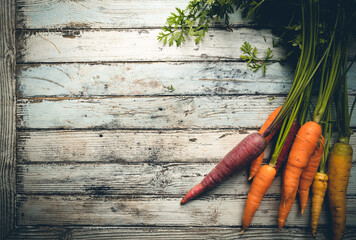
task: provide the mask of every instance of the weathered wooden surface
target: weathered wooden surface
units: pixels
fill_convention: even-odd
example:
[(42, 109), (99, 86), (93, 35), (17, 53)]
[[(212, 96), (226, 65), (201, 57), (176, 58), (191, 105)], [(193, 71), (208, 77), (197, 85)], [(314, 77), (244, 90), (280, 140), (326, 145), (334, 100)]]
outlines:
[[(158, 239), (217, 239), (259, 239), (263, 240), (268, 239), (274, 239), (277, 235), (279, 240), (289, 240), (292, 236), (295, 239), (316, 239), (310, 235), (311, 229), (299, 228), (285, 228), (281, 230), (274, 228), (249, 228), (244, 234), (240, 234), (241, 229), (237, 227), (151, 227), (61, 227), (22, 227), (13, 232), (7, 240), (22, 240), (57, 239), (64, 239), (62, 240), (75, 239), (92, 240), (100, 239), (104, 240), (109, 239), (138, 239), (142, 238), (155, 240)], [(330, 233), (328, 229), (320, 227), (317, 234), (317, 239), (328, 239)], [(347, 240), (356, 238), (355, 232), (351, 229), (346, 229), (344, 239)]]
[[(18, 216), (17, 225), (24, 225), (64, 225), (119, 225), (123, 226), (138, 225), (163, 226), (242, 226), (242, 218), (246, 197), (231, 196), (215, 197), (210, 195), (205, 199), (201, 197), (183, 206), (179, 205), (180, 198), (175, 197), (157, 196), (148, 195), (143, 197), (130, 195), (124, 196), (113, 195), (105, 196), (98, 195), (86, 196), (79, 195), (75, 196), (37, 195), (34, 196), (30, 195), (23, 196), (18, 194), (17, 199)], [(261, 203), (259, 210), (254, 214), (253, 225), (276, 226), (278, 217), (278, 208), (280, 201), (280, 196), (276, 197), (265, 197)], [(302, 217), (300, 211), (299, 205), (295, 203), (292, 208), (285, 226), (295, 226), (308, 227), (310, 224), (310, 203)], [(350, 196), (347, 200), (348, 211), (347, 226), (356, 226), (356, 198)], [(324, 208), (319, 223), (321, 225), (327, 224), (327, 220), (325, 208)]]
[(0, 239), (4, 239), (7, 234), (15, 227), (15, 190), (16, 186), (15, 169), (16, 164), (15, 143), (16, 136), (15, 127), (15, 112), (16, 106), (15, 75), (15, 24), (14, 20), (15, 12), (15, 6), (13, 1), (9, 0), (1, 0), (0, 3), (1, 8), (0, 9)]
[[(95, 163), (89, 164), (62, 164), (18, 165), (18, 185), (17, 192), (27, 194), (55, 194), (59, 193), (67, 195), (70, 194), (97, 194), (106, 195), (129, 194), (144, 195), (149, 194), (154, 195), (158, 194), (169, 195), (182, 196), (194, 185), (199, 183), (207, 173), (214, 169), (215, 163), (205, 164), (184, 163), (152, 164), (148, 163), (134, 164), (99, 164)], [(229, 179), (216, 189), (213, 190), (208, 194), (247, 195), (251, 184), (247, 180), (248, 174), (246, 170), (238, 173)], [(349, 182), (348, 195), (352, 196), (356, 196), (356, 164), (354, 162)], [(268, 190), (267, 195), (279, 195), (281, 191), (281, 177), (276, 177), (272, 187)]]
[[(118, 61), (206, 61), (229, 60), (239, 60), (242, 53), (240, 47), (246, 39), (250, 39), (250, 43), (260, 49), (260, 54), (264, 54), (268, 47), (272, 47), (272, 43), (273, 37), (269, 29), (256, 30), (247, 28), (239, 28), (231, 32), (225, 30), (215, 29), (211, 29), (202, 43), (196, 46), (194, 41), (190, 40), (180, 47), (173, 47), (165, 46), (156, 39), (161, 29), (141, 29), (105, 30), (66, 30), (54, 32), (19, 31), (17, 41), (17, 61), (21, 63), (33, 62), (94, 62), (101, 61), (105, 62)], [(282, 58), (283, 51), (281, 48), (273, 48), (275, 58)]]
[(17, 106), (18, 127), (26, 129), (37, 128), (67, 128), (71, 129), (86, 128), (102, 128), (106, 129), (127, 128), (164, 129), (195, 128), (256, 128), (262, 125), (265, 120), (274, 109), (283, 104), (284, 97), (275, 97), (274, 101), (269, 101), (270, 97), (261, 95), (262, 96), (209, 96), (205, 97), (193, 96), (186, 96), (182, 97), (168, 96), (158, 98), (150, 97), (130, 98), (132, 97), (109, 98), (105, 97), (95, 98), (65, 99), (57, 98), (51, 99), (47, 98), (43, 99), (29, 99), (19, 100)]
[[(47, 96), (66, 96), (70, 97), (79, 96), (132, 96), (143, 95), (147, 96), (156, 95), (220, 95), (243, 94), (287, 94), (290, 88), (292, 79), (292, 69), (277, 62), (268, 66), (268, 75), (262, 76), (262, 72), (252, 72), (245, 63), (235, 62), (144, 62), (142, 63), (124, 63), (94, 64), (43, 64), (39, 65), (25, 64), (18, 65), (17, 72), (18, 96), (24, 98)], [(356, 84), (353, 84), (349, 89), (356, 90)], [(174, 92), (169, 91), (170, 86), (174, 87)]]
[(197, 131), (159, 130), (132, 131), (128, 130), (75, 131), (67, 130), (60, 131), (55, 130), (53, 131), (24, 131), (18, 132), (18, 143), (17, 147), (18, 161), (24, 163), (72, 162), (121, 163), (140, 163), (144, 162), (157, 163), (165, 163), (169, 162), (178, 163), (191, 162), (210, 163), (219, 161), (220, 158), (252, 131), (222, 130), (201, 130)]
[[(184, 8), (188, 1), (159, 0), (131, 1), (94, 0), (72, 1), (54, 1), (20, 0), (17, 4), (16, 26), (17, 30), (17, 124), (18, 132), (16, 152), (18, 158), (17, 175), (17, 228), (8, 239), (236, 239), (311, 239), (309, 226), (310, 205), (304, 216), (300, 216), (298, 201), (294, 205), (285, 229), (278, 231), (276, 227), (281, 181), (279, 174), (245, 235), (239, 235), (242, 213), (249, 187), (245, 169), (198, 199), (184, 206), (179, 205), (180, 197), (207, 174), (220, 159), (247, 134), (258, 129), (271, 111), (282, 104), (291, 84), (293, 73), (293, 67), (276, 63), (269, 66), (266, 76), (250, 71), (240, 59), (240, 45), (246, 40), (259, 48), (261, 53), (271, 46), (276, 60), (284, 53), (281, 47), (272, 47), (273, 35), (265, 26), (252, 26), (237, 14), (232, 19), (233, 32), (224, 31), (219, 22), (207, 35), (203, 43), (196, 45), (190, 40), (180, 48), (164, 46), (155, 39), (166, 18), (175, 6)], [(355, 239), (356, 209), (356, 173), (353, 167), (348, 195), (348, 228), (344, 239)], [(318, 239), (325, 239), (329, 237), (327, 212), (324, 207)], [(351, 101), (356, 93), (356, 81), (350, 81), (349, 89)], [(356, 77), (356, 65), (347, 73), (350, 78)], [(350, 142), (355, 147), (356, 139), (353, 135)], [(355, 116), (351, 125), (356, 126)], [(270, 146), (265, 157), (267, 161)]]
[[(157, 98), (151, 97), (102, 97), (80, 98), (40, 98), (24, 99), (18, 100), (17, 109), (17, 115), (18, 119), (17, 126), (23, 129), (53, 129), (57, 128), (62, 129), (85, 129), (89, 128), (110, 129), (125, 128), (138, 129), (191, 129), (198, 128), (202, 129), (211, 128), (259, 128), (272, 111), (283, 104), (285, 97), (278, 96), (274, 97), (264, 95), (250, 96), (165, 96)], [(356, 126), (356, 118), (354, 115), (351, 120), (351, 126)], [(350, 108), (353, 103), (350, 101)], [(350, 96), (351, 101), (354, 97)]]
[[(229, 151), (248, 134), (254, 131), (234, 130), (202, 130), (188, 131), (184, 130), (180, 131), (176, 130), (137, 130), (133, 131), (129, 130), (108, 130), (92, 131), (52, 130), (50, 131), (24, 131), (18, 132), (17, 152), (18, 162), (31, 164), (36, 163), (129, 163), (189, 163), (213, 163), (217, 162)], [(351, 146), (356, 150), (356, 137), (354, 134), (350, 140)], [(265, 158), (269, 158), (270, 150), (269, 146), (265, 153)], [(356, 151), (354, 151), (353, 161), (356, 162)]]
[[(110, 0), (97, 2), (97, 0), (75, 1), (52, 1), (22, 0), (17, 2), (17, 28), (27, 29), (60, 28), (77, 28), (81, 29), (86, 28), (124, 28), (161, 27), (166, 21), (167, 16), (174, 11), (176, 6), (184, 10), (190, 0), (149, 0), (133, 1), (129, 2), (125, 0)], [(234, 26), (248, 23), (248, 21), (241, 18), (240, 14), (231, 15), (230, 23)]]

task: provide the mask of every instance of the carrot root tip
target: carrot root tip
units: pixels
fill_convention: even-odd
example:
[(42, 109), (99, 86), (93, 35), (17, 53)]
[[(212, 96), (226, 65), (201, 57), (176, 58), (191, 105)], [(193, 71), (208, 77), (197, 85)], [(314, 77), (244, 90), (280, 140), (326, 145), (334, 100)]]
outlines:
[(304, 209), (302, 210), (301, 211), (301, 215), (305, 214), (304, 213)]
[(246, 229), (242, 229), (242, 232), (241, 230), (240, 234), (244, 234), (245, 230)]
[(193, 199), (203, 193), (205, 189), (201, 183), (199, 183), (199, 184), (193, 187), (182, 199), (180, 203), (182, 205), (183, 205), (189, 201)]
[(251, 175), (248, 179), (249, 182), (253, 177)]

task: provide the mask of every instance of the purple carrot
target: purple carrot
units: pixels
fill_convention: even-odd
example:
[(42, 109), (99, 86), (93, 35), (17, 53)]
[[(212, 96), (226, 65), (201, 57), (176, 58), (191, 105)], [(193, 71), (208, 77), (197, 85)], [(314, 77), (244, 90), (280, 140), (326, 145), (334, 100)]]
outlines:
[(275, 166), (277, 173), (279, 169), (288, 157), (289, 153), (295, 139), (297, 133), (300, 127), (300, 124), (296, 121), (294, 121), (287, 136), (284, 144), (282, 148)]
[(226, 155), (202, 181), (197, 185), (190, 190), (183, 198), (179, 204), (184, 204), (194, 198), (200, 195), (220, 183), (225, 179), (230, 176), (237, 171), (242, 169), (248, 165), (251, 161), (255, 159), (263, 152), (266, 147), (267, 143), (264, 137), (263, 137), (258, 133), (252, 133), (246, 137)]

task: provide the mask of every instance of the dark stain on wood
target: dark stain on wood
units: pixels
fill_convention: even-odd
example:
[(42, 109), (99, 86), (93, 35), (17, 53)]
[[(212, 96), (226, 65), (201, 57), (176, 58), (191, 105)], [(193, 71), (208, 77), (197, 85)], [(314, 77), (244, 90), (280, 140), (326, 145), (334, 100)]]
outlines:
[(74, 29), (72, 28), (79, 29), (90, 29), (91, 27), (91, 25), (87, 23), (79, 22), (71, 22), (67, 24), (63, 29)]
[(78, 30), (63, 30), (62, 33), (62, 37), (64, 38), (68, 38), (73, 39), (77, 37), (80, 37), (81, 35), (80, 31)]
[(111, 187), (107, 186), (99, 186), (91, 185), (89, 186), (84, 186), (85, 190), (88, 194), (103, 195), (108, 194), (109, 191), (110, 193)]
[(15, 32), (16, 40), (16, 62), (24, 62), (25, 60), (25, 47), (27, 44), (27, 40), (28, 36), (32, 33), (29, 32), (25, 33), (25, 32), (21, 30)]
[(142, 30), (138, 30), (139, 35), (144, 34), (149, 34), (148, 30), (144, 29), (140, 29)]
[(237, 131), (240, 133), (238, 134), (248, 134), (249, 132), (247, 130), (241, 129)]
[(229, 135), (231, 135), (231, 133), (226, 133), (222, 135), (218, 138), (220, 139), (225, 137)]

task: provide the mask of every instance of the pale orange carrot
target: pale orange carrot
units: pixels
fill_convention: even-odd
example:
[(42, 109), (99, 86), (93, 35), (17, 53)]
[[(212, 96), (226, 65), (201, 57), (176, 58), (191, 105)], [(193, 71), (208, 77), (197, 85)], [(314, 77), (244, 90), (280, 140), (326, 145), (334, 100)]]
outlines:
[[(262, 153), (259, 157), (252, 161), (251, 165), (250, 166), (250, 170), (249, 179), (247, 180), (251, 180), (254, 177), (261, 166), (263, 161), (264, 153), (263, 151)], [(276, 117), (280, 111), (282, 107), (279, 107), (273, 111), (269, 116), (259, 131), (260, 134), (262, 135), (265, 130), (269, 127)], [(277, 130), (277, 129), (273, 132), (267, 137), (266, 138), (267, 143), (271, 140)]]
[(324, 173), (317, 172), (314, 178), (314, 180), (312, 186), (312, 195), (313, 193), (312, 200), (311, 219), (311, 223), (312, 233), (314, 237), (316, 236), (316, 232), (322, 208), (322, 205), (324, 201), (324, 197), (327, 189), (328, 181), (328, 175)]
[(303, 215), (305, 209), (307, 204), (309, 193), (310, 187), (313, 181), (315, 175), (318, 169), (320, 161), (322, 157), (324, 152), (325, 140), (323, 136), (321, 134), (321, 138), (313, 154), (310, 158), (307, 165), (303, 170), (302, 174), (301, 174), (299, 183), (298, 192), (300, 202), (301, 210), (301, 214)]

